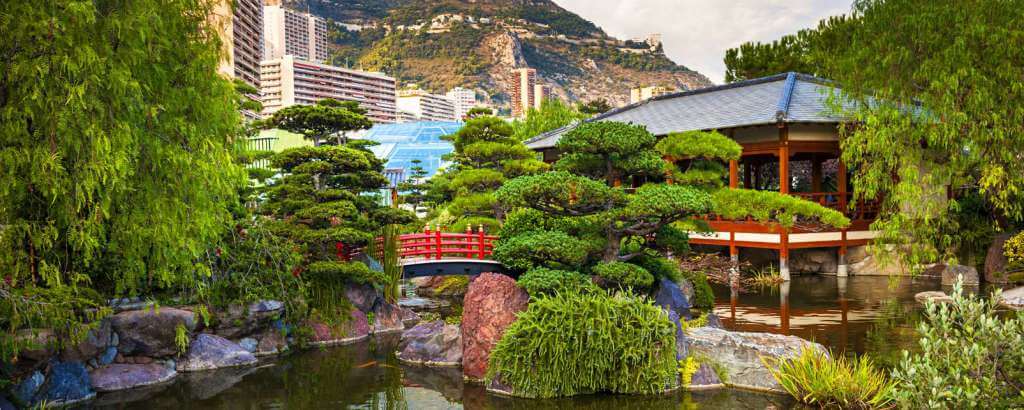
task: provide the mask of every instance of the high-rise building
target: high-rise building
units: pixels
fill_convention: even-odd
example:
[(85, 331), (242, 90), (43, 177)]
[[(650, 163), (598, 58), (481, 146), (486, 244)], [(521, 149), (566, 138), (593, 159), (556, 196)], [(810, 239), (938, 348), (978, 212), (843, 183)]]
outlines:
[(536, 70), (532, 68), (521, 68), (512, 70), (515, 75), (511, 92), (511, 106), (512, 116), (516, 118), (520, 118), (524, 117), (530, 108), (539, 108), (543, 100), (548, 97), (549, 91), (548, 87), (538, 84), (536, 80)]
[(221, 0), (215, 5), (211, 19), (217, 26), (220, 32), (226, 58), (220, 65), (219, 70), (222, 74), (231, 78), (237, 78), (258, 89), (260, 85), (260, 62), (263, 52), (263, 7), (260, 0)]
[(261, 63), (261, 92), (264, 107), (263, 114), (268, 116), (280, 109), (297, 104), (311, 105), (322, 99), (330, 98), (345, 101), (355, 101), (367, 110), (367, 117), (375, 123), (394, 123), (397, 119), (395, 79), (382, 73), (360, 71), (300, 60), (289, 54), (279, 59), (266, 60)]
[(463, 120), (467, 115), (469, 110), (476, 106), (476, 94), (474, 90), (461, 87), (456, 87), (447, 92), (446, 96), (453, 101), (455, 108), (455, 115), (458, 120)]
[(285, 8), (277, 1), (271, 0), (263, 9), (263, 27), (265, 40), (263, 59), (268, 60), (279, 59), (286, 55), (292, 55), (301, 60), (323, 63), (329, 59), (328, 38), (329, 23), (324, 19), (307, 13)]
[(411, 114), (420, 121), (444, 121), (449, 122), (457, 120), (455, 109), (455, 104), (448, 97), (440, 95), (428, 93), (427, 91), (416, 88), (399, 90), (397, 100), (397, 109)]
[(630, 103), (633, 104), (664, 94), (672, 92), (673, 90), (667, 87), (661, 86), (650, 86), (648, 87), (634, 88), (630, 90)]

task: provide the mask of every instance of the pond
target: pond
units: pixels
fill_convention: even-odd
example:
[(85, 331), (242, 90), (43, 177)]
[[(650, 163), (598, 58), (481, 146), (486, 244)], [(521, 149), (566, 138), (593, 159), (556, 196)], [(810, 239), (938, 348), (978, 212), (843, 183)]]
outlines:
[[(326, 409), (347, 408), (370, 409), (613, 409), (746, 409), (789, 408), (794, 404), (788, 397), (727, 389), (702, 392), (683, 392), (654, 396), (594, 395), (552, 400), (530, 400), (506, 398), (487, 394), (481, 386), (462, 382), (460, 370), (402, 365), (394, 356), (399, 334), (389, 334), (351, 345), (310, 350), (267, 361), (256, 367), (186, 375), (167, 385), (141, 390), (102, 395), (89, 406), (102, 409), (255, 409)], [(862, 276), (845, 279), (816, 275), (795, 277), (790, 284), (733, 295), (727, 287), (715, 287), (717, 302), (715, 310), (729, 329), (793, 334), (822, 343), (837, 352), (869, 353), (884, 364), (894, 363), (902, 348), (912, 348), (916, 340), (914, 326), (920, 318), (921, 307), (912, 298), (916, 292), (941, 288), (936, 278), (901, 279), (892, 288), (888, 278)], [(416, 299), (415, 303), (446, 313), (453, 301), (438, 303)]]

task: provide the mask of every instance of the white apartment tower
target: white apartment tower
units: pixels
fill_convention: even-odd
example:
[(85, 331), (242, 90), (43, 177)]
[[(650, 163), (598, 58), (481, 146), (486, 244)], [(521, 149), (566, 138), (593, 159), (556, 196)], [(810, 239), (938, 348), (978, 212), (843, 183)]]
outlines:
[(394, 78), (381, 73), (354, 70), (300, 60), (292, 55), (286, 55), (278, 59), (266, 60), (261, 63), (261, 92), (264, 108), (262, 114), (268, 116), (281, 109), (296, 104), (311, 105), (322, 99), (330, 98), (345, 101), (354, 101), (367, 110), (367, 118), (376, 123), (393, 123), (397, 121), (396, 97), (396, 82)]
[(450, 122), (458, 120), (456, 116), (455, 104), (452, 100), (445, 96), (429, 93), (424, 90), (418, 89), (407, 89), (398, 92), (397, 104), (397, 108), (400, 112), (404, 112), (410, 114), (419, 121), (441, 121)]
[(476, 106), (476, 94), (474, 90), (461, 87), (457, 87), (448, 91), (446, 95), (454, 104), (455, 108), (455, 115), (457, 120), (464, 120), (468, 113), (468, 111)]
[(271, 1), (263, 8), (264, 36), (265, 41), (263, 59), (268, 60), (279, 59), (286, 55), (291, 55), (301, 60), (323, 63), (329, 59), (328, 40), (328, 23), (325, 19), (306, 13), (286, 8), (281, 5), (279, 1)]

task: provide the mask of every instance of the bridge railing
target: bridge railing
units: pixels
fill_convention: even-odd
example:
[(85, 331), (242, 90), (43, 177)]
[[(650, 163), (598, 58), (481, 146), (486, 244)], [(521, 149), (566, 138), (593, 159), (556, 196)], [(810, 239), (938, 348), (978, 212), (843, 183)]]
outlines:
[(494, 243), (497, 239), (497, 236), (485, 234), (482, 226), (474, 233), (470, 227), (465, 233), (453, 233), (443, 232), (439, 229), (431, 230), (427, 228), (423, 233), (405, 234), (399, 236), (398, 250), (400, 258), (419, 258), (432, 259), (453, 258), (487, 259), (493, 252)]

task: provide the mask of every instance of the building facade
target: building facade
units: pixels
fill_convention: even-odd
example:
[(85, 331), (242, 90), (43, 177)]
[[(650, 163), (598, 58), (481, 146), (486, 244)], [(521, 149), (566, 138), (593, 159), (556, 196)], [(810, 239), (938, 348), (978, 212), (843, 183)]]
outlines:
[(260, 89), (260, 63), (263, 52), (263, 7), (260, 0), (235, 0), (233, 5), (230, 0), (222, 0), (215, 5), (211, 19), (219, 28), (226, 58), (221, 63), (219, 70), (225, 76), (239, 79), (256, 88)]
[(630, 103), (634, 104), (654, 97), (672, 92), (674, 91), (667, 87), (659, 86), (652, 86), (648, 87), (634, 88), (630, 90)]
[(420, 89), (408, 89), (399, 91), (396, 106), (399, 111), (411, 114), (418, 121), (434, 121), (451, 122), (456, 121), (460, 118), (456, 114), (455, 103), (446, 96), (432, 94)]
[(537, 74), (535, 69), (531, 68), (521, 68), (513, 70), (514, 76), (511, 92), (511, 109), (512, 117), (517, 118), (525, 117), (530, 108), (540, 108), (542, 101), (548, 97), (549, 89), (537, 82)]
[(263, 10), (263, 21), (264, 43), (263, 60), (279, 59), (286, 55), (291, 55), (301, 60), (323, 63), (329, 60), (328, 37), (329, 24), (325, 19), (306, 13), (282, 7), (278, 2), (270, 2)]
[(322, 99), (332, 98), (337, 100), (358, 102), (367, 112), (367, 118), (376, 123), (393, 123), (397, 121), (396, 95), (396, 84), (395, 79), (382, 73), (360, 71), (300, 60), (288, 54), (279, 59), (266, 60), (261, 63), (261, 92), (264, 108), (262, 115), (270, 115), (283, 108), (296, 104), (311, 105)]
[(465, 119), (470, 109), (474, 108), (476, 105), (476, 94), (474, 90), (461, 87), (457, 87), (448, 91), (446, 95), (454, 104), (456, 119), (461, 120)]

